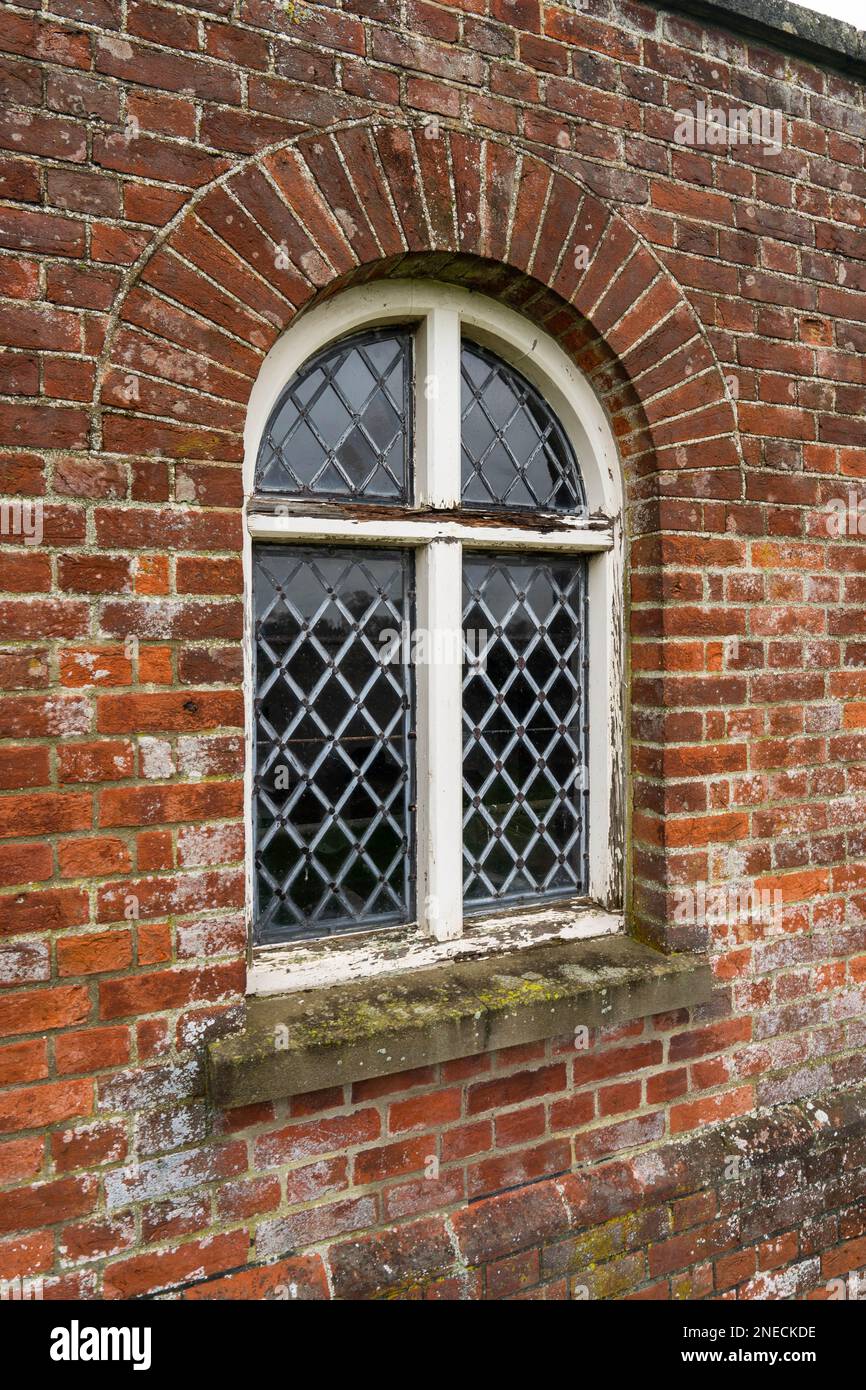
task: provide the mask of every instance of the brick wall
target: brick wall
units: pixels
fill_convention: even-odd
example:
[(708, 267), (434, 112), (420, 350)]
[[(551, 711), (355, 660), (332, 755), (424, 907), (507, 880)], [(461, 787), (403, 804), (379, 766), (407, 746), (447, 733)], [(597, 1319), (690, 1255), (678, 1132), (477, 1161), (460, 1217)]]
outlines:
[[(862, 1092), (866, 1030), (866, 569), (863, 533), (828, 528), (827, 502), (862, 495), (866, 466), (866, 114), (862, 81), (649, 5), (593, 0), (585, 12), (525, 0), (304, 4), (287, 14), (269, 0), (205, 0), (196, 7), (115, 0), (49, 0), (5, 7), (0, 24), (6, 107), (0, 115), (3, 496), (26, 505), (5, 511), (0, 550), (0, 1036), (0, 1277), (44, 1275), (46, 1294), (124, 1298), (182, 1286), (193, 1296), (399, 1296), (806, 1297), (866, 1262)], [(588, 374), (616, 429), (626, 483), (630, 545), (631, 929), (661, 947), (709, 951), (719, 984), (711, 1006), (592, 1035), (586, 1051), (564, 1039), (235, 1113), (216, 1113), (203, 1096), (202, 1045), (240, 1022), (244, 982), (240, 453), (247, 398), (265, 353), (301, 307), (362, 278), (425, 273), (492, 292), (545, 326)], [(701, 99), (727, 108), (759, 102), (784, 114), (781, 150), (677, 144), (676, 113)], [(746, 883), (783, 899), (774, 922), (681, 921), (683, 887)], [(43, 540), (27, 545), (22, 525), (38, 513)], [(725, 1166), (744, 1146), (750, 1161), (732, 1177)]]

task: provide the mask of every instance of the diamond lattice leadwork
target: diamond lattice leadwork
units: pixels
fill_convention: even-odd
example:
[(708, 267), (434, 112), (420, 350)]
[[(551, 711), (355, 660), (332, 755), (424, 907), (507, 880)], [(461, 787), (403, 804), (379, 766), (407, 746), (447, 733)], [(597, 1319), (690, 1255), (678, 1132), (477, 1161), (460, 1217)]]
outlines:
[(586, 511), (584, 488), (575, 455), (561, 425), (536, 388), (511, 366), (479, 345), (463, 340), (461, 357), (462, 423), (462, 499), (466, 506), (500, 506), (560, 511), (576, 514)]
[(359, 334), (328, 347), (305, 364), (284, 389), (268, 421), (259, 450), (255, 482), (256, 492), (290, 497), (362, 501), (408, 501), (410, 488), (412, 339), (403, 329), (387, 329)]
[(585, 893), (587, 885), (586, 816), (588, 790), (586, 771), (586, 601), (585, 563), (581, 558), (521, 557), (504, 554), (465, 557), (463, 629), (486, 632), (482, 663), (465, 666), (463, 703), (464, 849), (464, 892), (466, 905), (509, 902)]
[(258, 941), (284, 940), (411, 918), (412, 766), (410, 756), (412, 697), (410, 665), (394, 659), (395, 637), (412, 618), (412, 563), (408, 552), (261, 545), (254, 548), (255, 640), (255, 861)]

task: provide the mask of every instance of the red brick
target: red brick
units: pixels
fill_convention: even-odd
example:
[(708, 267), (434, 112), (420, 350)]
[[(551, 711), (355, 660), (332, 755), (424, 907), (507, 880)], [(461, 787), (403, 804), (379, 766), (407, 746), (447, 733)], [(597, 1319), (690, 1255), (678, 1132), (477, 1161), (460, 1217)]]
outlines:
[(6, 1133), (52, 1125), (90, 1112), (93, 1104), (93, 1084), (87, 1080), (53, 1083), (16, 1089), (0, 1095), (0, 1132)]
[(81, 793), (44, 793), (5, 797), (0, 800), (0, 834), (10, 836), (56, 833), (60, 831), (81, 830), (89, 828), (91, 821), (91, 806), (89, 794)]
[(136, 1256), (111, 1263), (106, 1270), (105, 1279), (106, 1295), (111, 1298), (128, 1298), (171, 1288), (190, 1279), (221, 1273), (243, 1264), (248, 1256), (248, 1235), (243, 1229), (229, 1234), (219, 1234), (205, 1240), (186, 1243), (175, 1248)]
[(240, 727), (242, 720), (242, 706), (237, 692), (186, 691), (169, 694), (150, 694), (101, 697), (98, 706), (98, 724), (101, 733), (192, 732), (226, 726)]
[(255, 1141), (254, 1154), (256, 1164), (267, 1167), (293, 1161), (298, 1158), (341, 1151), (348, 1147), (365, 1144), (379, 1136), (381, 1124), (378, 1114), (375, 1110), (368, 1108), (354, 1111), (350, 1116), (316, 1120), (306, 1124), (298, 1124), (264, 1135)]
[(528, 1072), (523, 1072), (471, 1086), (467, 1094), (467, 1112), (471, 1115), (490, 1109), (565, 1090), (567, 1079), (565, 1065), (559, 1064)]
[(60, 1074), (86, 1073), (125, 1064), (130, 1060), (130, 1039), (128, 1030), (121, 1027), (111, 1028), (96, 1028), (60, 1034), (55, 1041), (55, 1053), (57, 1069)]
[(58, 1172), (67, 1172), (79, 1169), (88, 1169), (123, 1160), (127, 1152), (126, 1128), (123, 1122), (93, 1122), (74, 1128), (67, 1128), (53, 1133), (50, 1138), (53, 1161)]
[(88, 990), (79, 986), (64, 986), (50, 989), (8, 994), (0, 997), (0, 1036), (9, 1036), (34, 1032), (43, 1032), (84, 1022), (90, 1013), (91, 1005)]
[(133, 977), (103, 982), (100, 986), (100, 1015), (103, 1020), (181, 1007), (195, 1001), (214, 1001), (222, 997), (240, 992), (243, 987), (245, 973), (243, 962), (223, 965), (214, 965), (206, 969), (174, 969), (152, 972)]
[(436, 1092), (395, 1102), (389, 1108), (389, 1129), (393, 1133), (414, 1129), (432, 1129), (452, 1122), (460, 1118), (462, 1101), (460, 1090), (454, 1090)]
[(43, 842), (35, 842), (31, 844), (12, 844), (0, 846), (0, 886), (8, 886), (47, 879), (51, 877), (53, 870), (53, 858), (50, 844)]
[(402, 1141), (362, 1151), (356, 1155), (353, 1165), (353, 1178), (356, 1185), (362, 1186), (389, 1178), (405, 1175), (422, 1170), (430, 1156), (431, 1145), (428, 1138), (422, 1136), (416, 1139)]
[(745, 1086), (726, 1093), (672, 1107), (670, 1117), (671, 1131), (677, 1133), (696, 1128), (700, 1125), (746, 1113), (754, 1105), (754, 1095), (751, 1087)]
[(0, 1046), (0, 1085), (7, 1086), (45, 1079), (48, 1074), (47, 1047), (44, 1041), (31, 1041)]
[(119, 740), (107, 740), (97, 743), (68, 744), (58, 750), (59, 773), (62, 783), (97, 783), (106, 781), (127, 779), (133, 772), (133, 752), (131, 743)]
[(44, 1155), (44, 1139), (40, 1137), (12, 1140), (0, 1143), (0, 1178), (4, 1184), (38, 1177), (43, 1167)]
[(51, 1269), (54, 1257), (54, 1236), (46, 1231), (32, 1235), (0, 1241), (0, 1279), (9, 1280), (23, 1276), (38, 1276)]
[(95, 837), (86, 839), (62, 840), (58, 846), (58, 862), (61, 874), (65, 877), (87, 877), (128, 871), (131, 867), (131, 860), (128, 848), (122, 840), (109, 837)]
[(132, 963), (132, 947), (131, 934), (127, 931), (91, 933), (76, 937), (68, 936), (57, 944), (59, 976), (81, 975), (123, 970)]

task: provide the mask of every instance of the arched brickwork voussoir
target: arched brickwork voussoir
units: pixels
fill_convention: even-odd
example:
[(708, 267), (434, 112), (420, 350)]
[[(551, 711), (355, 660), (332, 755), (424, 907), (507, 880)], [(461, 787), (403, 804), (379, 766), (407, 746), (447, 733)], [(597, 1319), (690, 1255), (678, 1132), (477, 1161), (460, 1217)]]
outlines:
[[(683, 290), (619, 212), (585, 187), (563, 154), (548, 155), (441, 122), (434, 139), (426, 128), (373, 120), (309, 133), (256, 156), (194, 196), (144, 263), (115, 310), (97, 395), (105, 453), (157, 457), (173, 463), (173, 501), (187, 507), (224, 508), (240, 504), (245, 405), (265, 354), (299, 311), (350, 284), (390, 275), (425, 274), (491, 293), (526, 313), (554, 336), (591, 380), (612, 421), (624, 466), (633, 575), (641, 586), (632, 614), (632, 641), (659, 652), (641, 670), (668, 670), (665, 637), (682, 632), (661, 578), (667, 531), (724, 534), (726, 504), (742, 495), (741, 457), (732, 402), (703, 326)], [(654, 693), (655, 712), (632, 700), (634, 829), (633, 908), (645, 933), (667, 945), (698, 944), (667, 929), (669, 873), (661, 783), (665, 775), (664, 722)]]
[(566, 346), (610, 408), (635, 502), (655, 493), (640, 480), (651, 474), (709, 471), (696, 487), (679, 478), (678, 496), (736, 497), (741, 465), (732, 402), (703, 326), (679, 284), (617, 211), (588, 190), (567, 167), (568, 155), (552, 157), (442, 124), (432, 140), (426, 128), (370, 121), (306, 134), (247, 161), (194, 198), (138, 272), (116, 312), (99, 389), (105, 451), (236, 462), (246, 400), (264, 354), (297, 313), (315, 299), (362, 279), (421, 270), (411, 258), (426, 255), (425, 273), (493, 292), (520, 306)]

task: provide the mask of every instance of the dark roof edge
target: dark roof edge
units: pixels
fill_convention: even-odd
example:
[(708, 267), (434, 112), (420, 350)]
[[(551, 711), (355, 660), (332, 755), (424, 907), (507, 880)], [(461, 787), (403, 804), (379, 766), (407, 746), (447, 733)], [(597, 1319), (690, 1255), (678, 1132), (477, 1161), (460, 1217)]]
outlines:
[(847, 73), (866, 78), (866, 33), (843, 21), (802, 7), (787, 0), (653, 0), (660, 8), (712, 21), (716, 25), (759, 39), (797, 55), (830, 65)]

